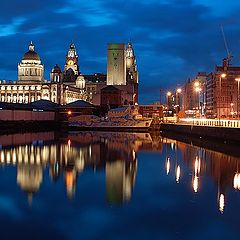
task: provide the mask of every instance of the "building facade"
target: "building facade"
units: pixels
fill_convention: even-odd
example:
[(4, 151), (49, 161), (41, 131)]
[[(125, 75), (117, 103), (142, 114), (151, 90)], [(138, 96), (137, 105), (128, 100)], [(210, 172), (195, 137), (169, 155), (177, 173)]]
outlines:
[(239, 114), (240, 103), (239, 94), (240, 69), (240, 67), (236, 66), (230, 66), (228, 60), (223, 58), (223, 62), (222, 66), (216, 66), (215, 71), (209, 74), (207, 80), (206, 91), (207, 107), (206, 116), (209, 118), (236, 118)]
[(24, 103), (28, 103), (43, 99), (48, 100), (63, 105), (79, 100), (83, 100), (97, 105), (101, 105), (101, 89), (109, 85), (118, 86), (119, 91), (122, 93), (121, 101), (121, 105), (128, 104), (133, 104), (137, 103), (138, 95), (138, 73), (136, 65), (136, 61), (132, 45), (130, 42), (125, 49), (125, 44), (110, 44), (108, 51), (108, 75), (101, 73), (97, 73), (90, 75), (83, 75), (80, 70), (76, 48), (72, 41), (66, 55), (65, 62), (63, 70), (57, 65), (54, 66), (50, 73), (50, 80), (44, 80), (44, 67), (39, 56), (35, 50), (34, 44), (30, 42), (28, 51), (26, 52), (18, 65), (18, 80), (14, 81), (10, 81), (0, 80), (0, 101), (3, 102)]
[(206, 88), (207, 74), (204, 72), (199, 72), (196, 77), (192, 79), (188, 79), (183, 88), (182, 95), (182, 109), (186, 116), (198, 117), (203, 116), (205, 115), (206, 107)]

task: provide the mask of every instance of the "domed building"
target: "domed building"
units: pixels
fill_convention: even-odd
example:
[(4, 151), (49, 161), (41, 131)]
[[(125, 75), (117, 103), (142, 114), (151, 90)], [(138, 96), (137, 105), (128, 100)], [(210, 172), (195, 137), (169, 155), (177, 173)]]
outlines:
[(44, 80), (44, 67), (42, 63), (41, 62), (39, 55), (35, 52), (33, 43), (31, 42), (29, 45), (29, 51), (25, 53), (21, 61), (18, 65), (18, 81), (24, 83), (31, 83), (35, 82), (38, 83), (42, 83)]
[[(101, 105), (101, 89), (102, 89), (109, 85), (113, 85), (121, 91), (121, 100), (120, 105), (137, 103), (138, 93), (138, 74), (135, 55), (132, 44), (128, 43), (127, 48), (125, 44), (109, 44), (115, 48), (113, 49), (108, 48), (108, 77), (112, 76), (109, 72), (114, 73), (112, 77), (114, 81), (107, 81), (107, 75), (103, 73), (98, 73), (86, 75), (81, 73), (78, 62), (78, 57), (75, 45), (72, 41), (66, 55), (63, 70), (57, 65), (55, 65), (50, 73), (50, 80), (44, 80), (44, 66), (41, 61), (40, 57), (36, 51), (33, 42), (30, 42), (28, 51), (23, 56), (18, 66), (18, 80), (12, 81), (0, 80), (0, 102), (23, 103), (30, 103), (42, 99), (51, 101), (58, 104), (64, 105), (75, 101), (82, 100), (87, 101), (96, 105)], [(121, 76), (122, 82), (118, 82), (115, 78)], [(120, 67), (119, 63), (121, 63), (121, 72), (118, 71)], [(122, 49), (118, 49), (120, 45)]]

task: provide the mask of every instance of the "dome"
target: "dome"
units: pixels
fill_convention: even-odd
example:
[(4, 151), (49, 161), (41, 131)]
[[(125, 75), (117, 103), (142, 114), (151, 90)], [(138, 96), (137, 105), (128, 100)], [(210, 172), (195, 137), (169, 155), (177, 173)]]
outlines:
[(25, 53), (22, 59), (23, 60), (35, 60), (40, 61), (40, 57), (39, 56), (34, 50), (34, 46), (32, 42), (31, 42), (29, 46), (29, 51)]
[(38, 54), (34, 51), (29, 51), (25, 53), (22, 60), (36, 60), (40, 61), (40, 58)]

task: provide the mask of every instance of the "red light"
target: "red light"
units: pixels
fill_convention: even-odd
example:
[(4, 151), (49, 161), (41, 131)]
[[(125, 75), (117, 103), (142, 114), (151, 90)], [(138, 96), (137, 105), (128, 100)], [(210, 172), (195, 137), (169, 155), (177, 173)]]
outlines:
[(69, 115), (73, 114), (72, 113), (70, 110), (66, 113)]

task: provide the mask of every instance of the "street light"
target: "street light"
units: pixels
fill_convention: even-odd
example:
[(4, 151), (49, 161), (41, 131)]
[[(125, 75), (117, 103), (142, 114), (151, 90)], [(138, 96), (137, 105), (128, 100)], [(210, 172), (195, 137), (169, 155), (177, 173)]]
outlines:
[(201, 86), (200, 88), (200, 84), (198, 81), (194, 83), (195, 90), (198, 95), (198, 108), (199, 114), (203, 115), (202, 114), (202, 111), (200, 101), (200, 93), (202, 90)]
[(179, 87), (176, 91), (176, 106), (177, 110), (176, 108), (177, 112), (176, 110), (177, 114), (180, 110), (180, 94), (182, 93), (182, 89), (180, 88)]
[(221, 113), (220, 108), (221, 108), (220, 105), (222, 96), (221, 95), (221, 88), (222, 82), (221, 84), (223, 77), (224, 79), (227, 75), (224, 73), (223, 72), (220, 76), (219, 87), (219, 92), (220, 92), (219, 96), (220, 94), (219, 99), (219, 109), (218, 107), (219, 113), (218, 112), (219, 116), (219, 123), (220, 121), (220, 111)]
[(235, 78), (235, 79), (238, 83), (237, 96), (237, 118), (239, 118), (239, 88), (240, 78)]

